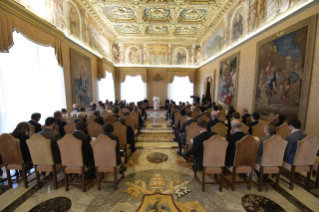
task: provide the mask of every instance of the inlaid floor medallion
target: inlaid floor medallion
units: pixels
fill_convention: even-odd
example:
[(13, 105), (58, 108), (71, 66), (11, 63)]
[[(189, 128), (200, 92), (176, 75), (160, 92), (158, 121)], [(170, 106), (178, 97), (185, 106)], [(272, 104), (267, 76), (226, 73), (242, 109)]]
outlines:
[(158, 152), (153, 152), (155, 153), (152, 153), (147, 156), (147, 160), (150, 162), (155, 163), (162, 163), (168, 160), (168, 156), (166, 154)]

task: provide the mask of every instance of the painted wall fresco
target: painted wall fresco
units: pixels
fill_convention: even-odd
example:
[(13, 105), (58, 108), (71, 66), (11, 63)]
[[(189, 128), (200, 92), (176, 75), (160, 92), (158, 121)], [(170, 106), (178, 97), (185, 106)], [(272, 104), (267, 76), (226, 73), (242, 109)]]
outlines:
[[(216, 26), (214, 30), (206, 37), (202, 43), (203, 49), (203, 61), (207, 60), (211, 57), (218, 54), (222, 50), (232, 44), (238, 42), (242, 41), (248, 35), (266, 24), (276, 20), (280, 20), (285, 13), (292, 9), (298, 8), (302, 4), (311, 0), (241, 0), (233, 4), (233, 5)], [(220, 38), (221, 34), (223, 34), (222, 40)]]

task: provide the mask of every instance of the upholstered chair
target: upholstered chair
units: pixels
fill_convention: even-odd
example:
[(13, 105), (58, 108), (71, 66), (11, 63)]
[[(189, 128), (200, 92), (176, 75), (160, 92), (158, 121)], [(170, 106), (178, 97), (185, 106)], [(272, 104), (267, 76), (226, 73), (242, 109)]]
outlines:
[(129, 126), (133, 129), (135, 137), (137, 135), (138, 131), (137, 129), (136, 131), (135, 122), (134, 118), (130, 115), (126, 115), (125, 118), (126, 122), (124, 123)]
[(111, 114), (109, 113), (108, 112), (104, 110), (104, 111), (101, 112), (100, 115), (102, 117), (105, 119), (106, 118)]
[(104, 133), (103, 128), (103, 126), (93, 121), (89, 126), (88, 124), (87, 131), (88, 129), (88, 134), (92, 137), (96, 137), (100, 134), (103, 134)]
[[(86, 190), (86, 186), (90, 181), (86, 182), (85, 177), (85, 171), (89, 169), (84, 165), (83, 161), (82, 148), (82, 142), (81, 140), (76, 138), (72, 135), (70, 134), (66, 134), (62, 139), (58, 141), (58, 143), (60, 151), (64, 173), (64, 178), (65, 188), (67, 192), (69, 189), (69, 185), (82, 185), (82, 191), (85, 192)], [(81, 174), (82, 179), (81, 183), (72, 182), (74, 178), (74, 176), (69, 182), (68, 175), (72, 173)]]
[(117, 115), (121, 117), (121, 116), (125, 116), (124, 115), (123, 111), (120, 110)]
[(197, 121), (202, 120), (204, 120), (207, 124), (210, 120), (210, 118), (205, 115), (202, 116), (197, 119)]
[(223, 109), (219, 111), (219, 114), (225, 117), (226, 117), (226, 113), (224, 109)]
[(234, 161), (234, 165), (232, 167), (228, 167), (226, 166), (228, 170), (232, 173), (232, 182), (231, 184), (233, 192), (235, 189), (235, 183), (240, 183), (245, 182), (246, 184), (246, 181), (241, 181), (237, 182), (235, 181), (236, 175), (236, 174), (245, 173), (250, 173), (249, 177), (248, 186), (248, 190), (250, 190), (252, 181), (253, 170), (255, 166), (255, 163), (257, 154), (257, 150), (259, 146), (259, 140), (255, 140), (254, 136), (248, 135), (236, 142), (236, 149)]
[(193, 111), (195, 112), (192, 112), (192, 118), (195, 122), (196, 117), (201, 114), (197, 111)]
[(87, 110), (85, 113), (86, 116), (89, 117), (92, 115), (93, 115), (94, 110), (93, 112), (90, 108), (90, 110)]
[[(54, 184), (54, 189), (58, 189), (57, 175), (57, 171), (62, 170), (62, 164), (55, 164), (53, 157), (51, 145), (51, 140), (49, 139), (44, 138), (42, 135), (38, 134), (34, 134), (31, 138), (26, 141), (30, 152), (33, 164), (35, 166), (35, 170), (38, 188), (42, 187), (41, 186), (41, 182), (53, 182)], [(53, 176), (53, 180), (40, 180), (40, 177), (39, 172), (52, 172)]]
[(308, 135), (307, 137), (303, 139), (298, 141), (297, 147), (293, 163), (291, 164), (288, 163), (284, 161), (283, 162), (282, 167), (290, 171), (290, 184), (289, 188), (293, 191), (293, 187), (295, 180), (294, 180), (296, 171), (297, 172), (307, 172), (307, 177), (305, 181), (298, 181), (307, 183), (305, 185), (306, 189), (309, 189), (310, 177), (312, 169), (319, 147), (319, 142), (315, 135)]
[(246, 125), (250, 124), (252, 121), (251, 120), (251, 116), (250, 116), (246, 118)]
[[(7, 179), (8, 178), (0, 178), (0, 183), (5, 182)], [(5, 165), (3, 162), (2, 164), (0, 164), (1, 175), (2, 175), (2, 171), (1, 168), (6, 166)], [(1, 156), (1, 155), (0, 154), (0, 156)]]
[(208, 117), (210, 117), (212, 110), (211, 108), (207, 110), (204, 112), (204, 116), (205, 115)]
[(266, 136), (266, 133), (264, 131), (265, 124), (261, 122), (260, 122), (254, 126), (252, 126), (252, 136), (255, 136), (259, 138), (262, 138)]
[(69, 122), (68, 124), (64, 126), (65, 133), (68, 134), (69, 134), (73, 133), (76, 129), (76, 123), (74, 122)]
[(93, 115), (90, 115), (87, 119), (86, 118), (87, 122), (88, 125), (92, 123), (96, 117), (96, 116), (92, 114)]
[(287, 123), (285, 121), (282, 125), (278, 126), (276, 130), (276, 134), (279, 135), (284, 139), (285, 139), (285, 137), (291, 134), (291, 132)]
[(118, 119), (114, 116), (110, 114), (111, 115), (109, 115), (104, 119), (105, 123), (114, 123), (118, 121)]
[(221, 114), (223, 113), (218, 113), (218, 115), (217, 119), (222, 122), (225, 123), (227, 119), (226, 120), (226, 115)]
[(195, 137), (200, 134), (200, 131), (198, 130), (197, 123), (194, 122), (190, 124), (191, 125), (186, 126), (185, 131), (186, 129), (186, 144), (185, 153), (191, 149), (192, 145), (191, 140)]
[(129, 113), (130, 113), (130, 110), (127, 108), (123, 108), (122, 111), (124, 114)]
[[(122, 175), (118, 180), (117, 178), (117, 174), (120, 169), (123, 168), (124, 164), (124, 158), (120, 158), (122, 159), (122, 164), (118, 166), (117, 167), (116, 156), (116, 141), (110, 139), (108, 136), (104, 135), (100, 135), (98, 138), (93, 141), (91, 141), (91, 145), (93, 150), (96, 169), (97, 184), (98, 190), (101, 190), (101, 183), (114, 183), (114, 190), (117, 190), (117, 186), (118, 184), (125, 175), (123, 170)], [(103, 175), (102, 173), (102, 178), (100, 178), (100, 172), (105, 173), (113, 173), (114, 175), (114, 181), (102, 181)]]
[(135, 111), (133, 109), (130, 113), (130, 115), (134, 118), (135, 124), (135, 129), (138, 129), (139, 123), (139, 114)]
[(240, 129), (242, 132), (247, 134), (249, 130), (249, 127), (243, 123), (241, 123), (241, 125)]
[(30, 138), (34, 133), (35, 135), (35, 126), (30, 124), (29, 123), (30, 129), (30, 136), (29, 134)]
[(187, 121), (187, 117), (185, 116), (184, 116), (180, 118), (180, 128), (181, 128), (183, 123)]
[[(0, 137), (0, 154), (2, 158), (3, 162), (3, 163), (6, 167), (7, 177), (8, 181), (8, 185), (11, 189), (12, 187), (12, 181), (11, 177), (10, 170), (22, 170), (22, 175), (23, 179), (13, 179), (16, 181), (23, 181), (24, 183), (24, 187), (28, 189), (28, 182), (27, 175), (25, 169), (23, 169), (23, 164), (24, 164), (20, 147), (20, 141), (18, 138), (14, 138), (11, 134), (3, 133)], [(31, 179), (29, 182), (32, 181)]]
[(57, 124), (54, 129), (54, 133), (55, 132), (59, 133), (59, 126)]
[(220, 123), (215, 124), (212, 128), (211, 126), (211, 132), (215, 132), (216, 133), (220, 136), (224, 138), (226, 138), (227, 131), (227, 127), (222, 123), (218, 122)]
[(122, 124), (119, 122), (115, 122), (114, 125), (114, 130), (113, 134), (117, 136), (119, 140), (120, 144), (120, 149), (125, 151), (125, 162), (127, 162), (128, 154), (128, 149), (132, 148), (131, 147), (131, 145), (127, 143), (127, 127)]
[[(282, 139), (280, 135), (273, 135), (272, 137), (267, 140), (263, 142), (263, 153), (262, 157), (261, 164), (255, 163), (255, 169), (260, 172), (258, 189), (261, 193), (262, 189), (262, 184), (276, 184), (275, 188), (276, 192), (278, 190), (280, 175), (280, 168), (281, 168), (285, 150), (286, 147), (288, 142), (287, 141)], [(263, 176), (263, 174), (276, 174), (276, 182), (262, 182)]]
[(186, 113), (191, 112), (190, 108), (187, 107), (185, 110)]
[(73, 114), (75, 115), (72, 115), (69, 119), (70, 123), (71, 122), (77, 119), (77, 114)]
[[(203, 163), (202, 181), (197, 177), (196, 166), (195, 169), (195, 177), (202, 185), (202, 190), (204, 193), (205, 189), (205, 184), (219, 184), (219, 189), (221, 193), (222, 189), (222, 185), (223, 175), (225, 164), (226, 151), (228, 144), (228, 142), (218, 135), (214, 135), (203, 143), (204, 146)], [(206, 182), (205, 179), (205, 175), (208, 174), (219, 174), (220, 178), (219, 182)]]
[(178, 121), (181, 117), (181, 115), (179, 111), (175, 113), (174, 118), (174, 126), (172, 127), (176, 128), (178, 124)]
[(316, 179), (315, 188), (319, 188), (319, 172), (318, 174), (319, 170), (319, 158), (317, 155), (315, 161), (313, 168), (315, 171), (316, 169)]

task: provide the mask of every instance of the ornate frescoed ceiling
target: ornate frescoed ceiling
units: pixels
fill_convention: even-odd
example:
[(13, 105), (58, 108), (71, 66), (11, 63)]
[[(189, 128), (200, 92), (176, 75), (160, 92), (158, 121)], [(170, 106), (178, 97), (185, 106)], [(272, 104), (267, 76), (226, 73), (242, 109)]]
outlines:
[(103, 24), (110, 37), (114, 38), (114, 42), (125, 42), (129, 41), (148, 42), (163, 42), (200, 44), (200, 42), (211, 30), (223, 14), (232, 4), (236, 0), (134, 0), (130, 1), (122, 0), (114, 0), (110, 1), (102, 0), (81, 0), (82, 2), (97, 19)]

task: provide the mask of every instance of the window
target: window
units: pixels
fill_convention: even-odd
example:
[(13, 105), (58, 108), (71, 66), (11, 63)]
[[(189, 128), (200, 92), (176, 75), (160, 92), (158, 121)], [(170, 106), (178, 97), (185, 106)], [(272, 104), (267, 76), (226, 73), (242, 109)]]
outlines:
[(141, 75), (140, 75), (132, 77), (133, 76), (126, 76), (125, 80), (122, 84), (121, 82), (121, 100), (126, 100), (127, 103), (133, 102), (137, 103), (136, 102), (144, 100), (147, 96), (147, 84), (142, 81), (142, 79)]
[(13, 131), (17, 124), (23, 121), (30, 121), (32, 113), (39, 112), (42, 116), (40, 122), (43, 125), (47, 116), (53, 116), (54, 112), (66, 107), (66, 101), (63, 69), (59, 66), (55, 56), (54, 48), (41, 46), (34, 43), (25, 38), (22, 34), (14, 32), (13, 34), (14, 44), (9, 53), (0, 53), (0, 133), (9, 133)]
[(184, 102), (186, 103), (187, 101), (191, 103), (192, 103), (192, 99), (193, 98), (189, 97), (193, 95), (193, 83), (191, 83), (188, 76), (182, 77), (174, 76), (173, 82), (168, 84), (168, 97), (169, 99), (174, 101), (178, 104), (179, 101)]
[(99, 99), (100, 101), (105, 102), (105, 100), (113, 101), (113, 102), (115, 101), (114, 86), (113, 74), (108, 72), (106, 72), (106, 77), (101, 79), (98, 83), (99, 89)]

